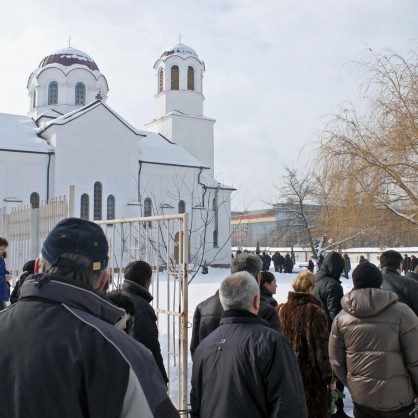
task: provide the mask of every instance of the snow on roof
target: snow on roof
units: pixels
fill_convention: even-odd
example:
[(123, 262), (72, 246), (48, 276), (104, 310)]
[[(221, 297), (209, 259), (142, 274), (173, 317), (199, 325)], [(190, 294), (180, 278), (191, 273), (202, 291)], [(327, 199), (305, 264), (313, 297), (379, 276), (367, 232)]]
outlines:
[(19, 115), (15, 115), (0, 113), (0, 149), (14, 150), (19, 151), (42, 152), (46, 153), (52, 151), (53, 149), (45, 140), (37, 136), (37, 127), (34, 121), (30, 117)]
[(158, 164), (175, 165), (181, 166), (209, 168), (190, 154), (187, 150), (180, 145), (171, 142), (157, 133), (140, 131), (147, 136), (141, 140), (138, 145), (139, 153), (139, 160), (145, 162)]
[(105, 108), (117, 118), (129, 129), (137, 135), (141, 136), (145, 136), (145, 134), (134, 127), (130, 124), (123, 118), (111, 108), (100, 100), (97, 100), (84, 106), (74, 110), (59, 117), (45, 124), (37, 130), (38, 134), (41, 134), (50, 127), (54, 125), (63, 125), (85, 114), (99, 106), (103, 106)]

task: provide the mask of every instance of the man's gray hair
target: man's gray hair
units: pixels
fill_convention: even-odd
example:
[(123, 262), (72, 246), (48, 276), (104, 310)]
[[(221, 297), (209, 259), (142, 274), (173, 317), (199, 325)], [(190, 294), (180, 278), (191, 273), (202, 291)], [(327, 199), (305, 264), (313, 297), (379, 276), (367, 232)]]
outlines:
[(89, 259), (83, 256), (78, 254), (67, 253), (61, 255), (61, 258), (71, 260), (75, 265), (70, 267), (54, 266), (40, 256), (41, 261), (39, 271), (43, 273), (49, 274), (63, 278), (75, 280), (88, 285), (94, 289), (97, 289), (106, 271), (106, 268), (98, 271), (92, 270), (90, 266), (91, 263)]
[(258, 284), (250, 273), (246, 272), (239, 272), (227, 276), (223, 281), (220, 286), (219, 292), (220, 300), (224, 310), (240, 310), (249, 311), (253, 307), (254, 297), (260, 293)]
[(256, 279), (262, 268), (262, 262), (261, 258), (257, 255), (248, 253), (242, 253), (237, 255), (232, 259), (231, 264), (231, 273), (235, 273), (243, 271), (249, 272)]

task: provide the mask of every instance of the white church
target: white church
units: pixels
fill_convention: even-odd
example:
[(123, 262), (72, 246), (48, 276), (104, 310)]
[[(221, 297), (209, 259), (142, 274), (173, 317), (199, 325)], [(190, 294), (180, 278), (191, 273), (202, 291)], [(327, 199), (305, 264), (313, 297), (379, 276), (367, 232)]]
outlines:
[[(47, 55), (30, 75), (27, 85), (30, 107), (27, 116), (0, 114), (0, 166), (2, 174), (2, 185), (0, 189), (0, 208), (7, 213), (17, 206), (29, 204), (35, 207), (41, 202), (68, 194), (69, 186), (75, 186), (75, 216), (93, 220), (108, 220), (189, 212), (189, 222), (202, 223), (189, 229), (200, 230), (205, 226), (205, 258), (213, 265), (227, 265), (230, 261), (230, 235), (231, 194), (234, 189), (216, 182), (214, 174), (214, 119), (204, 116), (203, 76), (205, 65), (192, 48), (180, 43), (167, 49), (155, 63), (155, 118), (142, 130), (135, 128), (107, 104), (109, 89), (107, 80), (91, 57), (80, 50), (69, 47)], [(203, 235), (193, 232), (190, 238), (191, 251), (199, 246)]]

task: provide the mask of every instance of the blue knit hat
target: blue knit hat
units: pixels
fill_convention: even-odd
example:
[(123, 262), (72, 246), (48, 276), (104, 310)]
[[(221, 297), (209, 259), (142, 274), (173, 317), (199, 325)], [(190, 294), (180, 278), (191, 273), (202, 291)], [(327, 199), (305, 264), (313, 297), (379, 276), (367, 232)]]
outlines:
[(66, 253), (76, 254), (84, 256), (90, 261), (89, 265), (82, 267), (97, 271), (106, 268), (108, 264), (108, 244), (107, 239), (101, 227), (93, 222), (78, 218), (68, 218), (59, 222), (48, 235), (43, 244), (41, 253), (43, 258), (54, 266), (67, 267), (80, 267), (78, 263), (62, 256)]

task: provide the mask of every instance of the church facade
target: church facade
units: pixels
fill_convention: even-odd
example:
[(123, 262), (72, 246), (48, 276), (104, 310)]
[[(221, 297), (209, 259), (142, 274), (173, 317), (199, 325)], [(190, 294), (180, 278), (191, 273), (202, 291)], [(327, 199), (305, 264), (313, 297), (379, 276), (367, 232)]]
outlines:
[(146, 125), (146, 131), (135, 128), (107, 104), (109, 88), (107, 80), (91, 57), (82, 51), (69, 47), (46, 56), (29, 77), (27, 86), (31, 108), (26, 116), (18, 115), (0, 114), (0, 167), (3, 174), (3, 184), (0, 190), (0, 207), (7, 212), (20, 205), (29, 204), (36, 208), (39, 202), (66, 195), (70, 186), (75, 186), (75, 215), (92, 220), (106, 220), (181, 213), (189, 213), (191, 257), (201, 248), (203, 238), (205, 251), (203, 259), (213, 265), (227, 265), (230, 261), (230, 221), (231, 217), (230, 200), (233, 188), (218, 183), (214, 176), (214, 119), (204, 116), (202, 87), (205, 65), (192, 48), (182, 44), (178, 44), (164, 52), (154, 65), (156, 77), (156, 118)]

